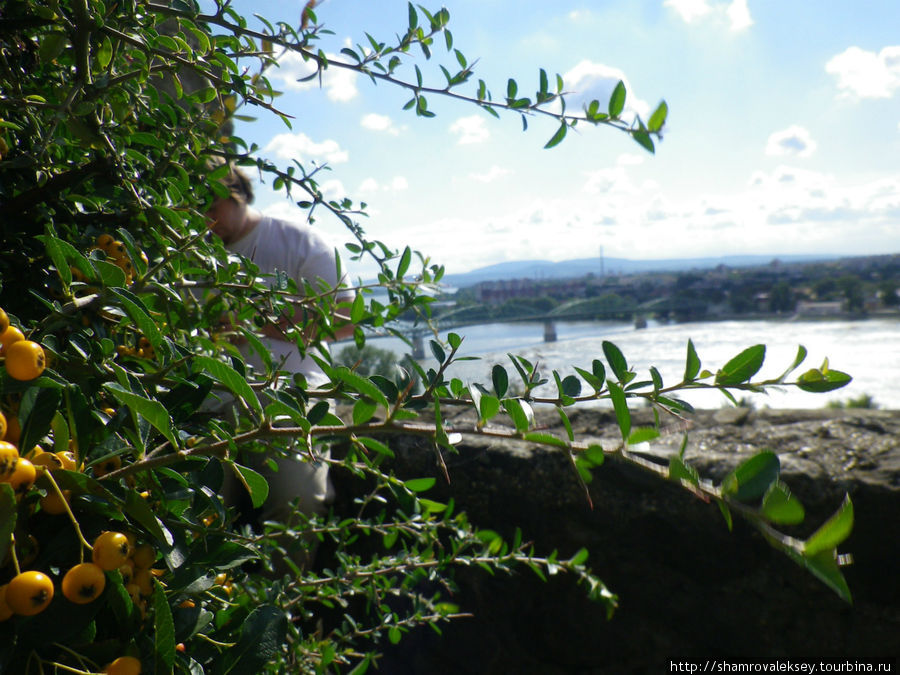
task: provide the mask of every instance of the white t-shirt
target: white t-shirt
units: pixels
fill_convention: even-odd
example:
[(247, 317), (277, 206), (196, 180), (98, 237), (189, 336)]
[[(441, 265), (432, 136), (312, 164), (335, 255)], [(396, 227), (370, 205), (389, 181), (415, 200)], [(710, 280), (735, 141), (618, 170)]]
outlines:
[[(315, 288), (320, 288), (319, 279), (324, 280), (331, 289), (346, 283), (346, 274), (338, 280), (335, 252), (320, 234), (308, 225), (264, 216), (248, 235), (228, 245), (227, 250), (252, 260), (263, 274), (272, 274), (277, 270), (285, 273), (296, 281), (302, 293), (304, 279)], [(261, 336), (261, 341), (270, 352), (275, 365), (284, 361), (282, 369), (303, 374), (311, 387), (318, 387), (328, 381), (326, 375), (310, 356), (302, 357), (294, 342)], [(253, 349), (248, 345), (241, 349), (248, 363), (256, 368), (263, 369), (262, 361)], [(352, 293), (346, 289), (338, 293), (337, 302), (352, 298)]]

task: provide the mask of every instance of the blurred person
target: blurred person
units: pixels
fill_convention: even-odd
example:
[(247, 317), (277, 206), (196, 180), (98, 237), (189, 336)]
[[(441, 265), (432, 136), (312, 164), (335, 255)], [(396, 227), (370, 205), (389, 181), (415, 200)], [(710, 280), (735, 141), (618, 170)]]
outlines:
[[(272, 274), (277, 270), (290, 276), (302, 291), (305, 281), (318, 288), (318, 280), (324, 280), (330, 288), (337, 289), (335, 303), (353, 298), (346, 286), (346, 274), (338, 278), (336, 252), (317, 231), (306, 224), (267, 216), (251, 207), (254, 197), (251, 181), (241, 169), (229, 165), (229, 173), (220, 181), (229, 191), (229, 196), (216, 199), (206, 213), (210, 231), (220, 238), (228, 251), (246, 257), (259, 267), (260, 274)], [(269, 496), (257, 515), (260, 522), (268, 520), (287, 522), (295, 508), (308, 515), (325, 515), (334, 496), (326, 462), (313, 460), (306, 452), (289, 457), (276, 457), (277, 471), (270, 470), (265, 454), (254, 454), (243, 461), (266, 478), (269, 485)], [(302, 306), (296, 304), (294, 316), (283, 316), (276, 322), (267, 322), (260, 330), (260, 339), (271, 355), (273, 364), (280, 370), (303, 375), (310, 390), (326, 385), (330, 380), (311, 356), (301, 354), (294, 340), (287, 338), (286, 332), (292, 324), (302, 327), (309, 343), (315, 326), (305, 329)], [(224, 491), (227, 505), (237, 503), (244, 490), (233, 476), (227, 476)], [(265, 371), (262, 359), (242, 341), (239, 346), (249, 366)], [(335, 340), (352, 335), (353, 326), (348, 322), (336, 329)], [(215, 407), (231, 405), (234, 400), (225, 397)]]

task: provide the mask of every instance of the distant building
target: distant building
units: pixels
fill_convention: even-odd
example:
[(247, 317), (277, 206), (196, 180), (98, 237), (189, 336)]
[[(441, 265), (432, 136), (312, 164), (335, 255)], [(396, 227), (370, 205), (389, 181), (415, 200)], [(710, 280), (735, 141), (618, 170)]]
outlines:
[(796, 306), (796, 314), (802, 316), (832, 316), (843, 312), (843, 301), (819, 301), (815, 302), (807, 301), (799, 301)]

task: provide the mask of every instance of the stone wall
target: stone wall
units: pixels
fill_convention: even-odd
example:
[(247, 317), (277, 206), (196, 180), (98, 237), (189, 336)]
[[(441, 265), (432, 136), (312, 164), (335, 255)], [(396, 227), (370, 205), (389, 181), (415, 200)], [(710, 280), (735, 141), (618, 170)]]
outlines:
[[(609, 461), (595, 471), (590, 508), (567, 459), (555, 450), (478, 438), (461, 443), (458, 455), (444, 454), (452, 482), (448, 485), (435, 465), (434, 451), (421, 439), (395, 439), (396, 472), (403, 477), (434, 475), (439, 479), (429, 498), (452, 499), (480, 526), (510, 536), (518, 526), (544, 555), (556, 548), (563, 557), (587, 546), (592, 568), (620, 598), (620, 607), (609, 622), (602, 607), (589, 602), (570, 580), (559, 576), (544, 584), (528, 570), (505, 578), (467, 569), (458, 576), (459, 589), (452, 600), (475, 617), (443, 626), (441, 636), (425, 628), (387, 650), (381, 673), (532, 673), (546, 675), (569, 673), (665, 672), (670, 660), (697, 658), (896, 658), (900, 649), (900, 441), (900, 414), (892, 411), (789, 411), (734, 409), (698, 412), (691, 421), (688, 460), (706, 477), (721, 478), (745, 457), (768, 447), (782, 460), (783, 477), (807, 509), (807, 520), (791, 534), (806, 536), (834, 512), (847, 492), (855, 502), (855, 531), (840, 549), (854, 554), (854, 565), (844, 570), (855, 601), (849, 606), (806, 571), (769, 546), (752, 528), (737, 520), (730, 533), (717, 507), (628, 465)], [(571, 415), (577, 436), (613, 445), (617, 429), (611, 411), (582, 410)], [(675, 425), (642, 454), (663, 461), (680, 446), (683, 431)], [(339, 507), (350, 508), (354, 485), (338, 474)]]

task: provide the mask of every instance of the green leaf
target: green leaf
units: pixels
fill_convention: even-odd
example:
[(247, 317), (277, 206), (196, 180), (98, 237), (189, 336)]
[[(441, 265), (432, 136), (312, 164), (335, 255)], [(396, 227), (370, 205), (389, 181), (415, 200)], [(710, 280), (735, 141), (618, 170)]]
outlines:
[(798, 499), (792, 495), (787, 485), (780, 481), (776, 481), (770, 487), (763, 498), (762, 507), (762, 514), (772, 522), (779, 524), (797, 524), (803, 521), (805, 517), (804, 507)]
[(568, 416), (564, 408), (560, 406), (557, 406), (557, 410), (564, 428), (565, 428), (568, 439), (571, 443), (575, 439), (574, 432)]
[(154, 652), (156, 659), (156, 672), (160, 675), (171, 673), (174, 665), (176, 652), (175, 629), (171, 609), (161, 584), (157, 580), (154, 584), (153, 600), (154, 616)]
[(687, 353), (684, 377), (684, 382), (691, 382), (695, 379), (699, 372), (701, 367), (701, 362), (691, 339), (689, 339), (687, 345)]
[(240, 637), (237, 643), (224, 651), (218, 668), (213, 671), (218, 675), (257, 675), (264, 670), (266, 665), (276, 658), (281, 652), (287, 636), (287, 617), (284, 610), (272, 605), (262, 605), (254, 609), (242, 624)]
[(129, 408), (159, 431), (170, 443), (175, 448), (179, 447), (168, 411), (159, 401), (145, 398), (129, 391), (117, 383), (106, 382), (102, 387), (121, 404)]
[(659, 430), (653, 427), (639, 427), (631, 432), (628, 437), (627, 442), (630, 445), (634, 445), (652, 440), (658, 438), (660, 434)]
[(129, 291), (121, 288), (110, 288), (111, 292), (118, 298), (129, 317), (133, 320), (143, 335), (148, 339), (155, 349), (159, 348), (162, 341), (162, 337), (156, 323), (149, 315), (149, 311), (138, 297)]
[(22, 428), (20, 440), (18, 444), (20, 448), (32, 448), (47, 434), (51, 427), (52, 422), (59, 408), (62, 397), (62, 392), (54, 388), (41, 388), (37, 393), (33, 403)]
[(350, 316), (351, 322), (357, 325), (364, 315), (366, 306), (364, 298), (361, 293), (357, 292), (351, 307)]
[(247, 467), (232, 462), (231, 465), (241, 483), (248, 490), (251, 501), (254, 508), (260, 508), (267, 499), (269, 492), (269, 487), (265, 478), (257, 472)]
[(808, 353), (806, 349), (803, 345), (799, 345), (797, 354), (791, 365), (777, 378), (776, 382), (784, 382), (788, 375), (796, 369), (805, 359)]
[(154, 514), (145, 500), (134, 490), (128, 490), (125, 494), (124, 512), (148, 531), (161, 546), (171, 546), (174, 541), (172, 534)]
[(728, 506), (725, 502), (721, 500), (717, 500), (717, 504), (724, 519), (725, 519), (728, 530), (731, 531), (733, 530), (733, 521), (730, 510)]
[(801, 390), (813, 393), (822, 393), (832, 391), (844, 387), (852, 381), (852, 377), (848, 374), (837, 370), (831, 370), (823, 371), (819, 369), (812, 369), (804, 373), (798, 378), (797, 385)]
[(529, 404), (519, 399), (506, 399), (501, 403), (512, 420), (517, 432), (522, 433), (526, 431), (529, 427), (531, 418), (533, 418), (533, 412)]
[(762, 451), (743, 462), (723, 480), (722, 487), (723, 493), (731, 496), (740, 501), (747, 501), (760, 498), (766, 493), (771, 485), (777, 480), (780, 473), (780, 462), (776, 454), (770, 451)]
[(568, 127), (567, 123), (564, 120), (563, 122), (555, 133), (545, 145), (543, 149), (549, 149), (556, 146), (564, 139), (567, 133)]
[(597, 444), (590, 444), (584, 454), (585, 459), (589, 461), (595, 467), (603, 464), (605, 460), (605, 454), (601, 445)]
[(646, 150), (652, 153), (655, 153), (655, 145), (653, 140), (649, 133), (641, 129), (631, 131), (632, 138)]
[(765, 358), (766, 345), (755, 345), (744, 350), (732, 359), (721, 369), (716, 373), (715, 385), (726, 386), (746, 382), (758, 372), (762, 366)]
[(847, 495), (836, 513), (808, 538), (804, 544), (803, 554), (808, 557), (834, 549), (848, 537), (852, 530), (854, 518), (854, 510), (849, 495)]
[(699, 473), (695, 468), (685, 463), (682, 457), (674, 454), (670, 459), (668, 468), (669, 472), (668, 476), (670, 480), (678, 482), (685, 481), (693, 485), (699, 485)]
[(652, 114), (648, 121), (648, 129), (653, 132), (657, 132), (664, 126), (668, 112), (668, 107), (666, 101), (661, 101), (657, 108)]
[(506, 370), (501, 365), (497, 364), (492, 369), (492, 383), (497, 396), (501, 398), (504, 396), (508, 388), (508, 375)]
[(361, 425), (369, 421), (374, 415), (378, 407), (376, 403), (370, 399), (365, 398), (361, 398), (354, 404), (352, 413), (354, 425)]
[(412, 253), (410, 248), (408, 245), (404, 250), (397, 268), (396, 277), (399, 281), (403, 277), (408, 270), (410, 265)]
[(364, 395), (380, 404), (388, 409), (389, 404), (386, 398), (379, 388), (371, 381), (351, 371), (345, 367), (340, 367), (334, 371), (334, 375), (352, 389)]
[(622, 352), (614, 343), (607, 341), (602, 341), (602, 347), (603, 351), (610, 366), (618, 381), (622, 383), (627, 383), (630, 379), (628, 369), (627, 362)]
[(797, 561), (799, 562), (834, 591), (847, 603), (852, 603), (852, 596), (849, 588), (837, 562), (836, 551), (832, 549), (821, 551), (815, 555), (800, 557)]
[(196, 356), (193, 361), (195, 366), (199, 368), (201, 372), (205, 373), (224, 386), (235, 395), (242, 399), (248, 406), (262, 416), (262, 407), (255, 393), (247, 382), (246, 378), (229, 365), (223, 362), (208, 356)]
[(425, 492), (432, 488), (436, 482), (436, 478), (432, 477), (427, 477), (425, 478), (420, 478), (404, 481), (403, 485), (412, 492), (416, 493)]
[(438, 362), (438, 363), (443, 364), (446, 358), (446, 354), (443, 348), (440, 343), (436, 340), (430, 340), (429, 343), (430, 348), (434, 357)]
[(611, 94), (608, 105), (608, 111), (610, 116), (617, 119), (624, 109), (626, 97), (626, 89), (623, 82), (619, 81)]
[(595, 393), (602, 391), (605, 386), (603, 379), (597, 377), (592, 373), (578, 367), (575, 367), (576, 372), (594, 389)]
[(400, 629), (396, 626), (392, 626), (389, 630), (388, 634), (389, 640), (393, 644), (397, 644), (401, 641), (402, 637), (402, 633)]
[(540, 432), (533, 432), (524, 434), (524, 439), (531, 442), (562, 448), (568, 448), (569, 444), (564, 440), (552, 435), (552, 434)]
[(394, 454), (390, 447), (381, 442), (369, 437), (360, 437), (356, 439), (360, 444), (377, 453), (390, 457), (394, 457)]
[(560, 393), (566, 396), (573, 397), (577, 397), (581, 392), (581, 382), (575, 375), (569, 375), (562, 379), (560, 390)]
[(621, 386), (612, 380), (608, 380), (607, 384), (623, 440), (627, 439), (630, 433), (631, 427), (631, 417), (624, 392)]
[(484, 423), (496, 416), (500, 409), (501, 405), (499, 399), (490, 395), (483, 395), (480, 400), (479, 405), (479, 410), (480, 418)]

